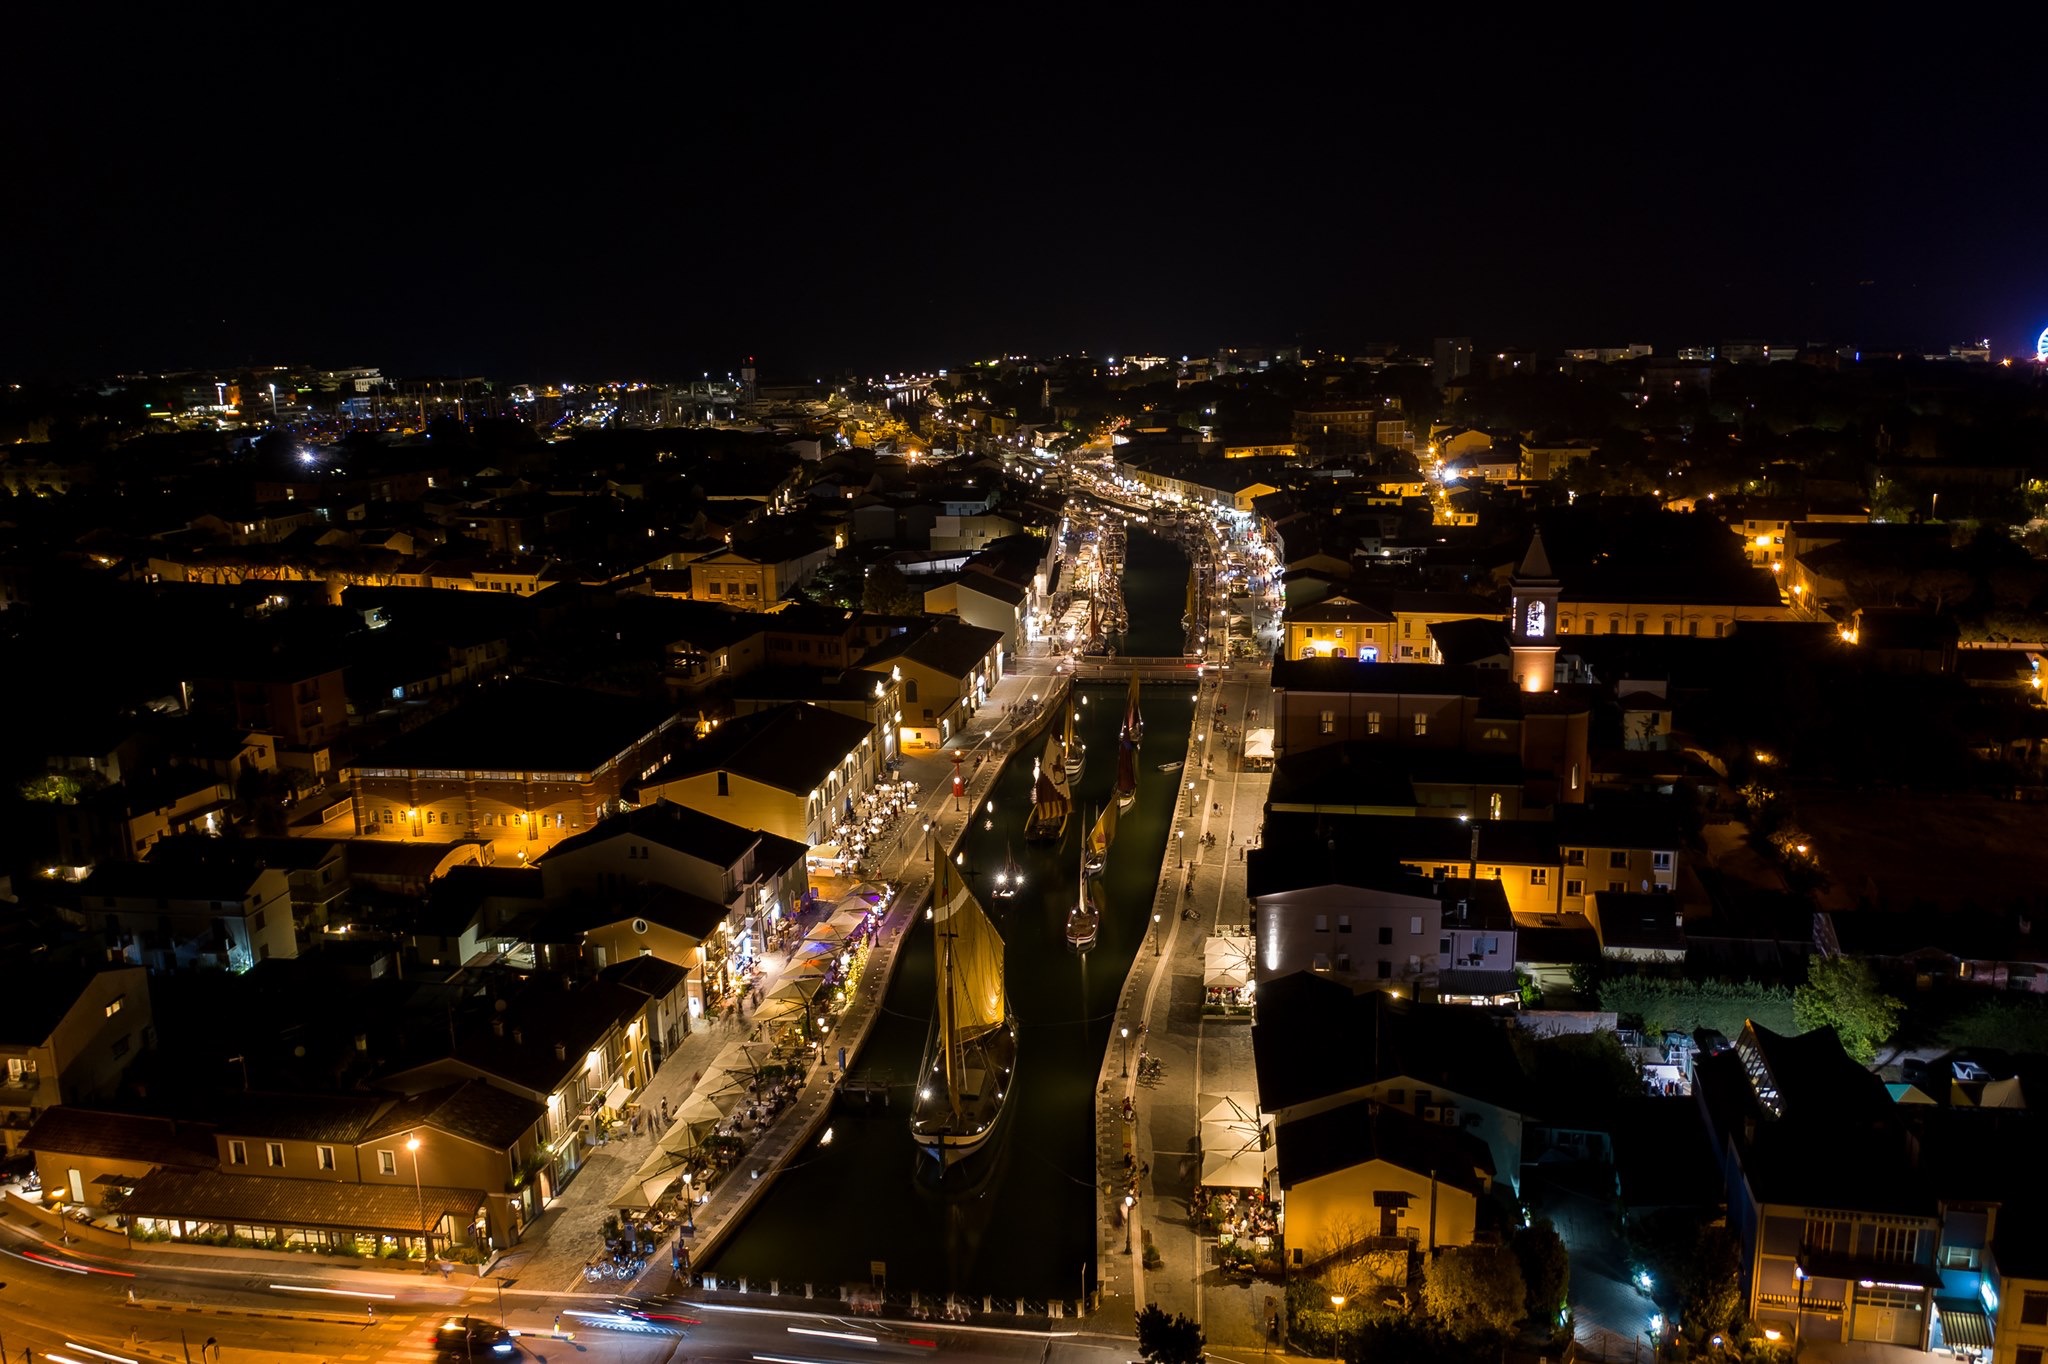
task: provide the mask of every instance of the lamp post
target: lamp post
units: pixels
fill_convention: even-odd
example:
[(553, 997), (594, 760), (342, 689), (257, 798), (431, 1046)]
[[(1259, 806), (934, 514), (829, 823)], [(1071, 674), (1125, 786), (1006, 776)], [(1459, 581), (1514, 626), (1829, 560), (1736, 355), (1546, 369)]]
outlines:
[(418, 1153), (421, 1143), (416, 1133), (409, 1133), (406, 1146), (411, 1155), (415, 1184), (417, 1213), (421, 1226), (423, 1245), (423, 1261), (428, 1258), (431, 1248), (431, 1236), (427, 1233), (418, 1157)]
[(927, 860), (930, 864), (934, 859), (932, 834), (933, 828), (933, 821), (927, 817), (923, 822), (923, 829), (927, 843)]
[(691, 1172), (686, 1170), (682, 1176), (685, 1189), (686, 1219), (686, 1231), (690, 1234), (694, 1235), (694, 1192), (691, 1186), (693, 1177)]
[(1132, 1253), (1132, 1211), (1135, 1201), (1134, 1197), (1127, 1194), (1123, 1202), (1126, 1233), (1126, 1244), (1124, 1249), (1126, 1254)]
[(1155, 912), (1152, 917), (1153, 921), (1154, 933), (1155, 958), (1159, 957), (1161, 950), (1161, 917), (1159, 913)]
[(1333, 1308), (1333, 1334), (1337, 1357), (1341, 1360), (1343, 1356), (1342, 1342), (1343, 1338), (1343, 1326), (1341, 1315), (1346, 1299), (1344, 1294), (1334, 1294), (1329, 1297)]
[(1177, 866), (1185, 866), (1185, 829), (1176, 830)]
[(1130, 1031), (1127, 1025), (1120, 1028), (1123, 1046), (1122, 1077), (1127, 1078), (1129, 1074), (1128, 1063), (1128, 1047)]

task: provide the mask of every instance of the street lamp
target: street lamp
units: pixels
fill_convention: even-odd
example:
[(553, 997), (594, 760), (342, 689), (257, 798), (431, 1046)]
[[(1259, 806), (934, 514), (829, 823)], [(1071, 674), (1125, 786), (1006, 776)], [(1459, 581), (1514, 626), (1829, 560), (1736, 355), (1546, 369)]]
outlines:
[(934, 843), (932, 839), (933, 822), (927, 817), (923, 822), (923, 829), (927, 843), (927, 859), (930, 864), (934, 859)]
[(1125, 1254), (1132, 1254), (1132, 1211), (1135, 1201), (1134, 1197), (1127, 1194), (1123, 1201), (1126, 1232)]
[(1343, 1325), (1341, 1315), (1346, 1299), (1344, 1294), (1334, 1294), (1329, 1297), (1333, 1308), (1333, 1334), (1338, 1359), (1343, 1359)]
[(427, 1233), (418, 1157), (418, 1153), (421, 1143), (416, 1133), (409, 1133), (406, 1146), (411, 1155), (415, 1184), (417, 1213), (421, 1226), (423, 1243), (422, 1261), (427, 1258), (431, 1248), (430, 1244), (431, 1238)]
[(1185, 829), (1176, 830), (1176, 842), (1178, 860), (1177, 865), (1185, 866), (1185, 847), (1184, 843)]
[(691, 1187), (693, 1178), (692, 1172), (685, 1170), (682, 1177), (685, 1188), (686, 1218), (686, 1231), (690, 1234), (694, 1234), (694, 1193)]
[(1128, 1063), (1128, 1045), (1130, 1034), (1129, 1026), (1123, 1026), (1120, 1030), (1123, 1041), (1123, 1053), (1122, 1076), (1127, 1078), (1129, 1074)]
[(1156, 912), (1152, 915), (1154, 931), (1155, 959), (1160, 955), (1161, 929), (1160, 931), (1161, 915)]

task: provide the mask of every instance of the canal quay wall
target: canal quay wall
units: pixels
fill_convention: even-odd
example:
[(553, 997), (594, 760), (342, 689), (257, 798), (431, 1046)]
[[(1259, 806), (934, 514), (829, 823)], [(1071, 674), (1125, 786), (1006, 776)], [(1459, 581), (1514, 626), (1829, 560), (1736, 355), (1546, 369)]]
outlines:
[[(924, 818), (932, 818), (934, 846), (952, 857), (975, 813), (1011, 758), (1044, 733), (1071, 693), (1071, 679), (1013, 672), (1000, 680), (980, 713), (995, 716), (977, 739), (972, 721), (963, 740), (933, 757), (906, 760), (905, 766), (926, 768), (917, 778), (930, 786), (883, 866), (882, 876), (898, 890), (852, 1002), (840, 1018), (832, 1050), (844, 1046), (849, 1068), (861, 1053), (880, 1014), (904, 940), (931, 900), (933, 877), (921, 832)], [(783, 1167), (818, 1138), (827, 1125), (837, 1087), (828, 1063), (813, 1068), (793, 1109), (748, 1151), (746, 1160), (699, 1211), (689, 1250), (694, 1263), (712, 1263), (727, 1239), (766, 1194)], [(955, 812), (950, 755), (958, 749), (966, 789)], [(656, 1264), (642, 1282), (648, 1289), (665, 1284), (672, 1271)], [(722, 1277), (705, 1275), (706, 1289), (725, 1287)], [(741, 1292), (759, 1289), (737, 1278)], [(1039, 703), (1030, 701), (1033, 688), (1039, 688)]]

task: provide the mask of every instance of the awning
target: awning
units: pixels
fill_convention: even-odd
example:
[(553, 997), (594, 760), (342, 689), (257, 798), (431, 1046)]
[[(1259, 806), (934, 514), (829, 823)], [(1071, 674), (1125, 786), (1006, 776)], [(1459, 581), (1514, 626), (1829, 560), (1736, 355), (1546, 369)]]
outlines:
[(1246, 732), (1242, 756), (1247, 759), (1260, 759), (1271, 760), (1273, 756), (1274, 731), (1270, 728), (1257, 728)]
[(1935, 1298), (1938, 1324), (1944, 1344), (1951, 1350), (1960, 1348), (1990, 1351), (1993, 1347), (1993, 1338), (1987, 1317), (1977, 1306), (1965, 1300)]

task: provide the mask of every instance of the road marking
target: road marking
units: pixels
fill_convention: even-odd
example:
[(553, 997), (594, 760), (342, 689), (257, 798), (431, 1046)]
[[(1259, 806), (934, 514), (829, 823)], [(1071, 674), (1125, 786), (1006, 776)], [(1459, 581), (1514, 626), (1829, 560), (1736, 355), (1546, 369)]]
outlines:
[(363, 1299), (396, 1300), (397, 1295), (390, 1293), (379, 1293), (345, 1289), (338, 1289), (280, 1284), (273, 1283), (267, 1286), (270, 1290), (339, 1296)]
[(877, 1343), (877, 1337), (873, 1335), (791, 1326), (786, 1329), (794, 1334), (835, 1339), (856, 1343), (871, 1344)]

